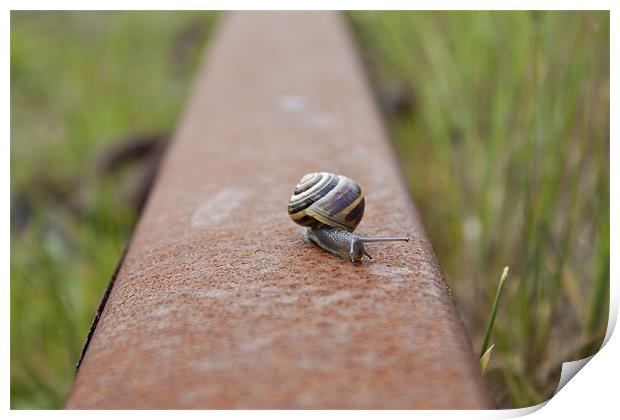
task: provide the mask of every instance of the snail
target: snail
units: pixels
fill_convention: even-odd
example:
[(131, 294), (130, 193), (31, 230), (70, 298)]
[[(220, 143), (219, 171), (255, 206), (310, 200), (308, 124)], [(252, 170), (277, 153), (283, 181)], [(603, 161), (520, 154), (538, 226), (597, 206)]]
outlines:
[(349, 260), (353, 263), (361, 261), (364, 256), (373, 259), (364, 248), (364, 244), (373, 242), (392, 241), (409, 241), (404, 237), (384, 237), (370, 238), (359, 236), (353, 232), (361, 220), (364, 212), (365, 204), (364, 196), (358, 183), (351, 179), (344, 176), (325, 172), (305, 174), (298, 183), (289, 201), (288, 212), (292, 220), (298, 224), (307, 228), (307, 237), (324, 250), (336, 256)]

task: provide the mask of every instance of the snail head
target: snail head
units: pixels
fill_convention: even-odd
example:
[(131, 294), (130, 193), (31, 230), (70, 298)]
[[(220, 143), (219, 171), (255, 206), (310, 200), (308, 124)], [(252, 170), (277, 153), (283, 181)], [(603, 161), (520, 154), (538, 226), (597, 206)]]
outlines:
[(349, 254), (351, 259), (351, 263), (360, 262), (365, 254), (369, 259), (373, 258), (365, 251), (363, 242), (359, 240), (351, 240), (351, 246)]

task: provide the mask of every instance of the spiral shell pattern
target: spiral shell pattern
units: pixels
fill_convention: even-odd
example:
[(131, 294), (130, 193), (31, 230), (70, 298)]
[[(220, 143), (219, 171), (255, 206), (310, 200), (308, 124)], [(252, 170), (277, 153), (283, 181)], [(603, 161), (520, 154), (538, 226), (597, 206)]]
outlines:
[(344, 229), (351, 232), (356, 228), (363, 216), (365, 203), (361, 187), (353, 180), (343, 176), (325, 172), (305, 174), (298, 183), (289, 201), (288, 212), (293, 221), (303, 226), (312, 227), (321, 224)]

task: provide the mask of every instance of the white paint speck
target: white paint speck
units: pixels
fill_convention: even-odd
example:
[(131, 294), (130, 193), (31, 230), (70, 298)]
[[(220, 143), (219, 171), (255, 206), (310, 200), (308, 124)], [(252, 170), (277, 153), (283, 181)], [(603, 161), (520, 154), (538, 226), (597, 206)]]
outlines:
[(381, 264), (374, 264), (370, 270), (372, 274), (385, 277), (391, 277), (402, 276), (407, 275), (412, 273), (412, 270), (407, 267), (393, 267)]
[(235, 367), (234, 366), (233, 362), (229, 360), (216, 360), (208, 359), (210, 360), (197, 361), (193, 363), (193, 368), (199, 371), (204, 372), (208, 372), (222, 370), (228, 370)]
[(352, 293), (345, 291), (340, 291), (333, 294), (325, 296), (315, 297), (313, 302), (318, 306), (322, 307), (341, 300), (350, 298)]
[(334, 120), (331, 116), (323, 113), (315, 112), (310, 112), (304, 119), (304, 123), (311, 128), (319, 129), (323, 128), (327, 128), (333, 124)]
[(223, 289), (217, 288), (213, 288), (204, 291), (195, 293), (195, 295), (201, 298), (227, 299), (234, 295), (234, 291)]
[(216, 224), (221, 222), (233, 214), (234, 210), (236, 210), (248, 196), (248, 191), (238, 188), (226, 188), (214, 194), (199, 206), (192, 216), (191, 223), (193, 227)]
[(304, 97), (295, 95), (281, 95), (277, 100), (277, 104), (279, 111), (291, 113), (304, 111), (307, 105)]

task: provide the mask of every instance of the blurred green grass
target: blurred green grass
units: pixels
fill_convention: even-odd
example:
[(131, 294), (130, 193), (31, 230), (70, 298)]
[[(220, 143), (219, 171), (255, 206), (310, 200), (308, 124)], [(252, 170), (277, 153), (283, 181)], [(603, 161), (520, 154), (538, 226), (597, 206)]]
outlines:
[[(349, 16), (386, 113), (402, 167), (478, 353), (502, 267), (511, 266), (490, 342), (496, 345), (486, 375), (502, 407), (520, 407), (541, 401), (553, 393), (562, 361), (585, 356), (598, 349), (606, 328), (609, 296), (609, 13), (578, 12), (441, 12), (353, 12)], [(135, 133), (164, 135), (171, 133), (208, 34), (215, 16), (207, 12), (12, 12), (11, 21), (11, 407), (15, 408), (59, 408), (73, 379), (74, 368), (100, 298), (130, 236), (138, 212), (135, 200), (129, 199), (145, 168), (128, 168), (110, 173), (98, 170), (101, 154)]]
[(128, 194), (136, 185), (139, 170), (129, 168), (106, 174), (98, 169), (102, 151), (115, 146), (129, 135), (145, 133), (165, 136), (172, 131), (215, 16), (207, 12), (11, 12), (11, 404), (11, 408), (56, 408), (61, 406), (73, 380), (74, 370), (100, 298), (129, 239), (138, 210)]
[(359, 44), (388, 117), (388, 124), (415, 201), (478, 353), (501, 271), (508, 264), (511, 272), (501, 301), (491, 342), (496, 344), (486, 376), (502, 407), (522, 407), (540, 402), (551, 396), (558, 382), (561, 363), (588, 355), (599, 349), (606, 330), (609, 296), (609, 12), (353, 12), (350, 16)]

